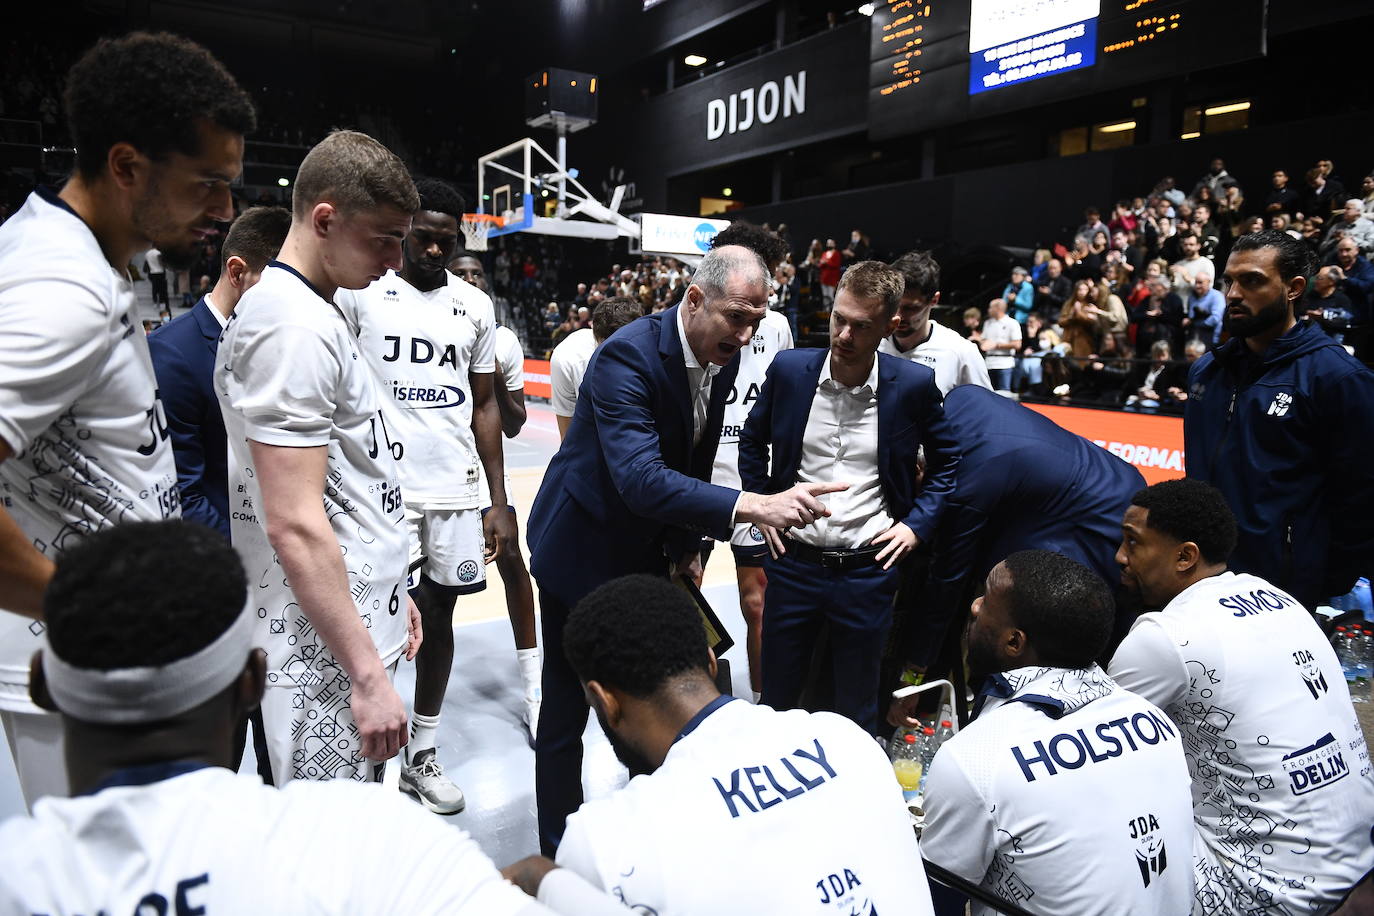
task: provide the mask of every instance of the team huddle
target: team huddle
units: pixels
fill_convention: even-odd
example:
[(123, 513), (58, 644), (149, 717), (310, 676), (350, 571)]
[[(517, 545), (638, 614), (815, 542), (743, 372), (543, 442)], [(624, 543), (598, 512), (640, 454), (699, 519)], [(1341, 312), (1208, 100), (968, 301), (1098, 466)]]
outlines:
[[(383, 144), (358, 131), (333, 131), (300, 164), (290, 212), (254, 207), (235, 218), (223, 247), (221, 279), (194, 310), (144, 339), (127, 264), (151, 245), (173, 266), (234, 212), (231, 192), (255, 118), (251, 100), (207, 50), (175, 36), (140, 34), (99, 42), (71, 71), (66, 101), (79, 161), (60, 193), (39, 189), (0, 231), (0, 585), (0, 710), (30, 815), (0, 825), (0, 911), (19, 913), (271, 912), (924, 914), (963, 909), (927, 885), (926, 861), (988, 900), (1042, 913), (1331, 913), (1374, 866), (1374, 770), (1336, 657), (1305, 607), (1277, 585), (1228, 567), (1238, 527), (1219, 491), (1195, 479), (1146, 486), (1125, 463), (993, 393), (977, 348), (930, 320), (939, 270), (926, 253), (851, 266), (835, 288), (829, 349), (796, 350), (787, 321), (769, 305), (783, 251), (776, 236), (742, 223), (720, 233), (678, 306), (644, 317), (632, 299), (601, 302), (586, 340), (553, 354), (554, 406), (564, 438), (531, 510), (530, 541), (542, 616), (543, 666), (501, 444), (525, 423), (521, 344), (497, 322), (479, 263), (458, 246), (465, 201), (448, 183), (413, 176)], [(438, 762), (440, 715), (454, 658), (454, 602), (485, 587), (489, 562), (504, 579), (535, 769), (540, 854), (499, 869), (466, 832), (431, 815), (462, 812), (467, 800)], [(930, 595), (958, 616), (928, 615), (903, 660), (924, 674), (935, 646), (961, 647), (964, 583), (982, 580), (965, 635), (977, 717), (942, 746), (927, 770), (922, 836), (878, 742), (880, 668), (906, 561), (931, 544)], [(716, 541), (734, 553), (753, 703), (725, 694), (691, 589)], [(633, 778), (621, 791), (583, 803), (581, 735), (592, 712)], [(983, 505), (1007, 440), (1074, 467), (1068, 482), (1018, 478)], [(420, 807), (377, 786), (390, 759)], [(403, 699), (394, 679), (402, 656), (416, 663), (416, 694)], [(1153, 613), (1125, 617), (1107, 572)], [(237, 773), (251, 733), (262, 777)], [(818, 679), (826, 712), (801, 709)], [(895, 705), (889, 716), (914, 725), (915, 706)]]

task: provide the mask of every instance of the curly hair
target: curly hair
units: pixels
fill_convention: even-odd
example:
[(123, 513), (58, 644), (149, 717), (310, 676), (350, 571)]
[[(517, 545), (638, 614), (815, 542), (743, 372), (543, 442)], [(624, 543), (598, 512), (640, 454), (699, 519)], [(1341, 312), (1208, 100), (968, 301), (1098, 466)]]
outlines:
[(1209, 563), (1224, 563), (1235, 548), (1238, 536), (1234, 515), (1219, 490), (1207, 483), (1196, 479), (1182, 478), (1160, 482), (1139, 491), (1132, 497), (1131, 504), (1147, 510), (1146, 526), (1176, 539), (1179, 543), (1191, 542), (1196, 544), (1202, 557)]
[(460, 192), (450, 184), (441, 180), (432, 178), (421, 178), (415, 181), (415, 187), (419, 197), (419, 209), (450, 215), (461, 222), (466, 206), (466, 202)]
[(167, 33), (135, 32), (122, 37), (102, 39), (79, 59), (69, 72), (63, 102), (71, 136), (76, 147), (76, 170), (84, 177), (95, 178), (104, 172), (110, 147), (125, 141), (153, 160), (160, 160), (174, 152), (194, 157), (201, 149), (197, 122), (206, 121), (244, 136), (256, 129), (256, 114), (251, 100), (221, 63), (206, 49), (187, 39)]
[(205, 526), (180, 520), (120, 524), (100, 531), (63, 553), (57, 560), (56, 571), (43, 600), (49, 643), (60, 658), (75, 666), (97, 670), (163, 665), (193, 654), (220, 637), (244, 610), (247, 594), (246, 576), (237, 554), (222, 536)]
[(578, 603), (565, 624), (563, 637), (566, 657), (582, 681), (596, 681), (638, 697), (652, 696), (671, 679), (694, 671), (709, 679), (709, 655), (703, 623), (695, 605), (687, 593), (661, 578), (640, 574), (615, 579), (597, 588)]
[(1012, 554), (1002, 562), (1011, 578), (1010, 593), (1011, 616), (1019, 628), (1025, 631), (1043, 664), (1054, 667), (1084, 668), (1104, 653), (1112, 634), (1115, 614), (1114, 598), (1106, 583), (1087, 567), (1061, 554), (1045, 550), (1024, 550)]
[(787, 243), (775, 232), (744, 220), (736, 220), (715, 236), (711, 244), (712, 249), (728, 245), (738, 245), (749, 249), (758, 254), (770, 271), (774, 270), (784, 259), (788, 253)]

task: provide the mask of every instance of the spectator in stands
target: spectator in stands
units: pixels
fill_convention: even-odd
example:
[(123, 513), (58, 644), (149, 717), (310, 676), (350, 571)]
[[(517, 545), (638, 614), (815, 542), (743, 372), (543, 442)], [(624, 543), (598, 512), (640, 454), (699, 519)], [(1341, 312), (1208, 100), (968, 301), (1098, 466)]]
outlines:
[(1157, 243), (1154, 247), (1155, 256), (1171, 264), (1182, 257), (1180, 227), (1176, 219), (1170, 218), (1161, 218), (1156, 221), (1157, 229)]
[(1161, 341), (1176, 345), (1182, 340), (1185, 311), (1183, 302), (1163, 276), (1156, 276), (1147, 280), (1145, 284), (1149, 296), (1132, 310), (1131, 319), (1136, 328), (1136, 346), (1140, 349), (1148, 348)]
[(1338, 281), (1341, 290), (1350, 299), (1354, 325), (1367, 326), (1374, 315), (1374, 265), (1361, 253), (1354, 239), (1346, 238), (1338, 242), (1333, 255), (1327, 262), (1339, 269)]
[(822, 305), (823, 309), (829, 309), (833, 303), (836, 289), (843, 269), (843, 257), (834, 239), (827, 239), (825, 249), (819, 260), (819, 278), (822, 296)]
[(794, 341), (797, 337), (800, 295), (796, 269), (792, 264), (784, 262), (778, 265), (775, 276), (781, 308), (788, 322)]
[(1302, 203), (1302, 213), (1307, 217), (1321, 219), (1323, 227), (1333, 212), (1346, 198), (1344, 187), (1337, 181), (1329, 180), (1320, 168), (1314, 167), (1306, 173), (1305, 178), (1308, 188)]
[(1023, 326), (1033, 308), (1034, 302), (1034, 288), (1031, 283), (1027, 269), (1017, 264), (1012, 268), (1010, 280), (1003, 290), (1002, 299), (1012, 318)]
[(1369, 256), (1374, 250), (1374, 222), (1364, 216), (1363, 201), (1359, 198), (1352, 198), (1347, 201), (1340, 216), (1332, 220), (1318, 254), (1324, 257), (1330, 254), (1341, 239), (1347, 237), (1354, 239), (1363, 255)]
[(1126, 200), (1119, 200), (1115, 206), (1112, 217), (1107, 226), (1113, 233), (1135, 231), (1139, 222), (1131, 207), (1131, 202)]
[(961, 334), (967, 339), (976, 344), (981, 342), (981, 327), (983, 316), (982, 312), (977, 306), (972, 306), (963, 311)]
[(1212, 209), (1210, 204), (1200, 202), (1195, 208), (1191, 216), (1190, 228), (1198, 238), (1200, 245), (1199, 253), (1209, 260), (1214, 258), (1220, 239), (1220, 232), (1212, 219)]
[(1364, 215), (1368, 218), (1374, 219), (1374, 172), (1369, 175), (1366, 175), (1362, 181), (1361, 190), (1363, 197), (1363, 205)]
[(546, 306), (543, 318), (543, 328), (545, 335), (551, 337), (562, 321), (562, 317), (558, 303), (551, 300)]
[(1081, 279), (1076, 282), (1072, 296), (1062, 307), (1058, 319), (1063, 341), (1069, 355), (1075, 358), (1085, 358), (1097, 352), (1099, 345), (1100, 326), (1099, 321), (1100, 311), (1096, 303), (1097, 288), (1090, 280)]
[(1185, 417), (1185, 450), (1188, 476), (1210, 482), (1221, 490), (1240, 523), (1239, 545), (1231, 558), (1232, 569), (1270, 576), (1308, 608), (1349, 591), (1374, 554), (1374, 463), (1368, 461), (1374, 435), (1374, 375), (1314, 325), (1297, 322), (1293, 311), (1305, 291), (1311, 260), (1304, 246), (1283, 233), (1268, 231), (1239, 238), (1227, 263), (1225, 329), (1232, 339), (1194, 364), (1189, 380), (1192, 393)]
[(1129, 316), (1120, 297), (1113, 293), (1107, 282), (1103, 281), (1097, 285), (1095, 301), (1099, 312), (1098, 317), (1100, 332), (1102, 337), (1110, 336), (1116, 338), (1117, 345), (1126, 344), (1126, 333), (1130, 323)]
[(1100, 353), (1091, 355), (1079, 364), (1079, 368), (1072, 381), (1071, 394), (1074, 399), (1112, 404), (1118, 404), (1122, 399), (1122, 390), (1132, 370), (1131, 358), (1133, 353), (1122, 337), (1107, 334), (1101, 337)]
[(1205, 273), (1215, 278), (1215, 267), (1212, 261), (1201, 255), (1201, 244), (1197, 235), (1192, 232), (1180, 235), (1181, 258), (1171, 266), (1170, 270), (1175, 291), (1183, 295), (1192, 287), (1198, 275)]
[(1155, 196), (1165, 199), (1174, 207), (1181, 205), (1186, 198), (1185, 194), (1175, 186), (1175, 179), (1171, 176), (1164, 176), (1151, 193)]
[(1044, 275), (1047, 268), (1047, 264), (1051, 257), (1050, 249), (1038, 248), (1033, 251), (1031, 270), (1030, 273), (1032, 284), (1038, 284)]
[(1093, 250), (1091, 240), (1080, 236), (1075, 239), (1072, 253), (1066, 256), (1070, 266), (1069, 274), (1072, 280), (1077, 281), (1085, 279), (1095, 283), (1101, 278), (1102, 266), (1102, 260), (1101, 255)]
[(1219, 157), (1215, 157), (1212, 161), (1208, 172), (1202, 176), (1196, 184), (1191, 197), (1196, 200), (1200, 199), (1199, 194), (1205, 190), (1214, 201), (1223, 192), (1225, 188), (1236, 184), (1235, 180), (1225, 168), (1224, 161)]
[(1350, 298), (1338, 288), (1343, 275), (1339, 267), (1329, 265), (1318, 270), (1304, 296), (1301, 311), (1303, 318), (1314, 322), (1339, 342), (1343, 341), (1344, 332), (1351, 326), (1353, 315)]
[(1057, 317), (1062, 306), (1072, 293), (1072, 281), (1064, 275), (1063, 261), (1056, 257), (1052, 257), (1046, 262), (1045, 271), (1036, 289), (1035, 310), (1049, 322), (1053, 322)]
[(1241, 235), (1262, 231), (1266, 226), (1266, 222), (1264, 217), (1260, 215), (1255, 215), (1248, 218), (1243, 224), (1238, 234)]
[(1297, 212), (1301, 209), (1303, 195), (1289, 186), (1289, 177), (1286, 171), (1282, 169), (1274, 170), (1271, 181), (1273, 186), (1265, 199), (1265, 212), (1270, 213), (1279, 213), (1292, 214)]
[(1188, 303), (1184, 325), (1191, 339), (1201, 340), (1210, 347), (1219, 344), (1223, 328), (1226, 305), (1223, 295), (1213, 287), (1213, 276), (1205, 272), (1199, 272), (1194, 280)]
[(587, 305), (588, 293), (589, 291), (586, 283), (577, 283), (576, 294), (573, 302), (574, 306), (579, 306)]
[(1023, 332), (1021, 324), (1007, 315), (1007, 301), (997, 297), (988, 303), (988, 316), (982, 327), (980, 347), (985, 355), (988, 374), (994, 390), (1004, 393), (1010, 393), (1012, 376), (1015, 365), (1015, 353), (1022, 348)]
[(842, 252), (845, 265), (870, 259), (871, 247), (866, 236), (858, 229), (852, 229), (849, 245)]
[(1129, 271), (1129, 279), (1133, 282), (1142, 275), (1145, 261), (1145, 252), (1135, 244), (1135, 230), (1118, 229), (1113, 231), (1107, 257), (1108, 263), (1120, 263)]
[(1179, 732), (1153, 704), (1117, 686), (1095, 662), (1109, 645), (1116, 611), (1110, 588), (1088, 568), (1055, 552), (1031, 549), (1011, 554), (988, 574), (984, 596), (974, 601), (968, 635), (968, 666), (987, 679), (978, 700), (979, 717), (941, 746), (927, 772), (922, 850), (929, 861), (1004, 898), (1028, 901), (1034, 913), (1090, 913), (1181, 914), (1191, 910), (1193, 823), (1188, 769)]
[(1183, 403), (1178, 396), (1185, 393), (1187, 385), (1187, 364), (1172, 359), (1172, 350), (1168, 340), (1159, 339), (1150, 346), (1150, 362), (1136, 364), (1123, 387), (1126, 409), (1151, 412)]
[(1090, 244), (1096, 232), (1108, 233), (1108, 227), (1101, 221), (1101, 212), (1096, 206), (1089, 206), (1084, 211), (1084, 222), (1079, 228), (1076, 234), (1076, 238), (1086, 239)]

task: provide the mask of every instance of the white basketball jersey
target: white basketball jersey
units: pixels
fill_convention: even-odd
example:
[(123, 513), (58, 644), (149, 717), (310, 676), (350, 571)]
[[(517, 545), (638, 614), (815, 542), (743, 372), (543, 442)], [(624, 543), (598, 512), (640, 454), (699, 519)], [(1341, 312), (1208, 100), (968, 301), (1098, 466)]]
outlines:
[(879, 346), (879, 352), (913, 361), (928, 366), (935, 372), (937, 385), (943, 395), (958, 385), (974, 384), (991, 390), (991, 383), (986, 360), (977, 346), (946, 326), (932, 320), (928, 339), (909, 350), (901, 350), (891, 336), (883, 338)]
[(394, 272), (390, 272), (361, 291), (340, 290), (335, 299), (354, 331), (365, 360), (378, 381), (392, 428), (393, 446), (408, 504), (421, 508), (466, 509), (480, 507), (480, 465), (472, 429), (472, 396), (469, 373), (494, 373), (496, 366), (494, 345), (495, 319), (490, 298), (484, 292), (444, 271), (444, 284), (429, 292), (418, 291)]
[(713, 484), (738, 489), (741, 483), (738, 467), (738, 445), (741, 432), (750, 411), (757, 400), (767, 371), (777, 353), (793, 347), (794, 343), (786, 316), (770, 310), (763, 317), (749, 345), (740, 351), (740, 365), (733, 388), (727, 396), (722, 431), (711, 480)]

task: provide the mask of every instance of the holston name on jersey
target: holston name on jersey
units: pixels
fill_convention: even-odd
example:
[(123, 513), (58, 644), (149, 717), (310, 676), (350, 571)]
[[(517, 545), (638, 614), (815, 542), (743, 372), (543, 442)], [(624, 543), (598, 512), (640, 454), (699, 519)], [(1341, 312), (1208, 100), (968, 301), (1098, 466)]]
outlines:
[(1084, 728), (1056, 735), (1047, 741), (1037, 740), (1033, 742), (1033, 753), (1015, 745), (1010, 749), (1027, 782), (1034, 782), (1038, 775), (1032, 768), (1037, 765), (1044, 767), (1046, 776), (1055, 776), (1062, 770), (1075, 770), (1090, 762), (1098, 763), (1139, 750), (1141, 744), (1152, 746), (1176, 737), (1176, 730), (1167, 718), (1152, 711), (1138, 713), (1098, 724), (1092, 729), (1099, 743), (1096, 747)]
[[(728, 786), (719, 779), (712, 779), (733, 819), (741, 815), (741, 806), (750, 812), (757, 813), (815, 789), (836, 776), (836, 772), (829, 764), (826, 753), (819, 740), (813, 739), (814, 753), (801, 748), (794, 750), (789, 757), (783, 757), (774, 765), (765, 764), (734, 769), (727, 780)], [(787, 772), (781, 782), (774, 771), (776, 767)], [(760, 776), (767, 781), (767, 785), (760, 782)], [(794, 757), (801, 763), (793, 763)]]

